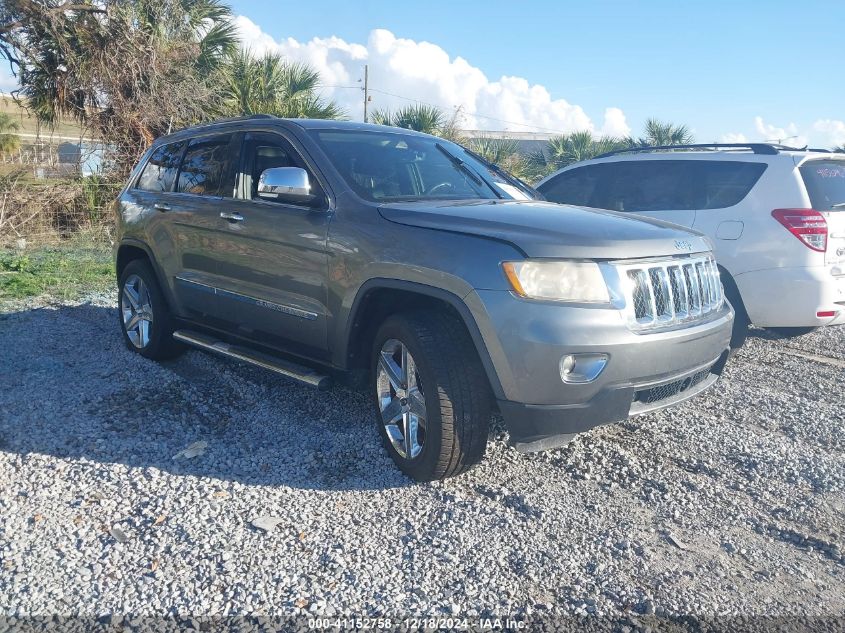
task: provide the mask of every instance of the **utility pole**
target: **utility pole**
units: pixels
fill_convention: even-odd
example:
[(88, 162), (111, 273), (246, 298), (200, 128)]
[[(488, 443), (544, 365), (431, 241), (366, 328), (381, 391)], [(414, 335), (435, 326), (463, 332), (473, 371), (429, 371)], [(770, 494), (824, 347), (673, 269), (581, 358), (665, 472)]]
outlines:
[(368, 121), (368, 102), (369, 98), (368, 91), (368, 66), (369, 65), (365, 64), (364, 69), (364, 83), (363, 87), (364, 97), (364, 115), (363, 119), (366, 124)]

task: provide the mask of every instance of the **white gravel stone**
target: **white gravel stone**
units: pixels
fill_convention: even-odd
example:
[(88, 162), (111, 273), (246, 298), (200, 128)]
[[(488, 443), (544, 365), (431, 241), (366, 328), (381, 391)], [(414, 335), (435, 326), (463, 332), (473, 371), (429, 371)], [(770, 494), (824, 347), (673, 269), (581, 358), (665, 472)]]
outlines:
[[(183, 614), (202, 628), (205, 616), (319, 614), (523, 616), (529, 614), (625, 617), (631, 631), (647, 626), (649, 614), (845, 615), (845, 370), (800, 354), (845, 358), (845, 328), (824, 330), (791, 341), (757, 330), (728, 366), (723, 380), (707, 394), (670, 410), (594, 429), (557, 451), (524, 456), (507, 447), (500, 419), (495, 422), (484, 462), (465, 476), (428, 486), (412, 483), (399, 473), (380, 444), (369, 397), (339, 388), (322, 394), (259, 370), (194, 351), (160, 365), (128, 351), (120, 338), (113, 298), (99, 295), (91, 303), (43, 306), (31, 300), (0, 316), (0, 599), (3, 615), (83, 614), (115, 624), (141, 623), (151, 614)], [(191, 459), (171, 459), (176, 455), (201, 443), (204, 449)], [(261, 516), (273, 518), (271, 532), (252, 528)]]

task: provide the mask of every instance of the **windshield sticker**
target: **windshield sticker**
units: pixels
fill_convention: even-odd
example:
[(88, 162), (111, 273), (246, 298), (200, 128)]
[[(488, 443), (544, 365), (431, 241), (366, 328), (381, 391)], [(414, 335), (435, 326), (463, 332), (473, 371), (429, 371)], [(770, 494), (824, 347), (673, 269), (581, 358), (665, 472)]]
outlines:
[(828, 167), (820, 168), (816, 170), (817, 175), (822, 178), (845, 178), (845, 168), (838, 167), (834, 168)]

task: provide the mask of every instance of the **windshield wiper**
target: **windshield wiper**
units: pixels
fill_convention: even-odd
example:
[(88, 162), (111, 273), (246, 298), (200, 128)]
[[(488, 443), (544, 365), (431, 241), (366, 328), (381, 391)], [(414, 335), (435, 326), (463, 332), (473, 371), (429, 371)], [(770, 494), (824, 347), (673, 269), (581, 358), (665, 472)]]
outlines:
[(435, 143), (435, 147), (442, 153), (458, 168), (462, 171), (474, 182), (479, 186), (483, 187), (485, 183), (483, 181), (464, 161), (450, 153), (446, 148), (439, 143)]
[(531, 196), (538, 200), (545, 200), (544, 196), (538, 191), (520, 179), (506, 171), (498, 165), (486, 159), (471, 149), (461, 146), (466, 153), (475, 159), (501, 177), (510, 184), (522, 189)]

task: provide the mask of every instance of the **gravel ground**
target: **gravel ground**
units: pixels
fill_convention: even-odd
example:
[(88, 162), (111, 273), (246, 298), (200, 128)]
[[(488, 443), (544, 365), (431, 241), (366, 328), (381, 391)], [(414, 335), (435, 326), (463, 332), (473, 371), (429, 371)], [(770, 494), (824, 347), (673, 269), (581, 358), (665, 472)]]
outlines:
[[(366, 397), (337, 388), (324, 395), (261, 371), (194, 351), (160, 366), (124, 349), (112, 298), (92, 295), (84, 304), (41, 307), (36, 302), (22, 303), (0, 317), (0, 610), (7, 617), (50, 616), (152, 616), (266, 615), (455, 616), (472, 620), (495, 615), (539, 620), (586, 615), (625, 619), (636, 629), (638, 618), (653, 616), (845, 616), (845, 328), (825, 330), (786, 342), (758, 331), (728, 367), (724, 379), (706, 395), (671, 410), (596, 429), (557, 451), (524, 456), (507, 447), (501, 431), (493, 431), (484, 463), (466, 475), (443, 483), (418, 486), (400, 475), (381, 446)], [(268, 517), (268, 532), (252, 524)]]

